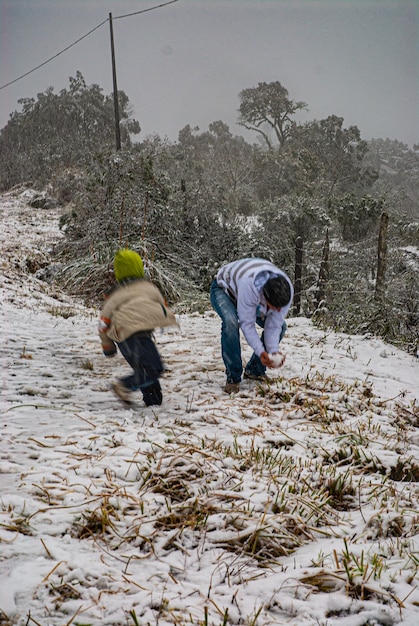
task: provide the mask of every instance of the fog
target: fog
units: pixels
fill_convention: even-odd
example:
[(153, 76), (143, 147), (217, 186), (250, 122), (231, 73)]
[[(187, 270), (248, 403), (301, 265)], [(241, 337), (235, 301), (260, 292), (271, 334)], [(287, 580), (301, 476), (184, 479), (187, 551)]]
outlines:
[(107, 95), (113, 91), (110, 43), (109, 14), (112, 14), (118, 87), (128, 95), (135, 116), (142, 128), (141, 137), (154, 133), (176, 140), (179, 132), (187, 123), (204, 131), (212, 121), (223, 120), (235, 135), (242, 131), (237, 124), (240, 91), (263, 82), (279, 81), (288, 90), (290, 99), (306, 102), (309, 110), (299, 121), (322, 119), (332, 114), (344, 117), (344, 126), (357, 125), (364, 139), (389, 137), (411, 145), (419, 140), (417, 121), (419, 117), (418, 41), (419, 3), (407, 0), (386, 1), (303, 0), (178, 0), (167, 3), (147, 0), (0, 0), (0, 30), (1, 52), (0, 87), (12, 83), (0, 90), (0, 127), (5, 126), (11, 112), (20, 110), (19, 99), (33, 97), (52, 86), (56, 92), (69, 87), (69, 77), (81, 71), (88, 85), (98, 83)]

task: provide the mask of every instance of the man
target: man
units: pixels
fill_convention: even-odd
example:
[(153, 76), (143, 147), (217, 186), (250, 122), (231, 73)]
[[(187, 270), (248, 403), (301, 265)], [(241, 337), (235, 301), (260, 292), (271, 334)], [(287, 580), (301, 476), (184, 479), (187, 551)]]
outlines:
[[(279, 352), (279, 344), (286, 331), (285, 318), (291, 305), (293, 296), (293, 286), (287, 275), (272, 263), (260, 258), (245, 258), (227, 264), (220, 268), (211, 286), (210, 293), (211, 304), (222, 320), (221, 335), (222, 357), (225, 365), (227, 379), (224, 391), (229, 394), (239, 391), (243, 368), (241, 355), (240, 334), (241, 329), (247, 342), (254, 352), (245, 368), (244, 377), (256, 380), (266, 379), (266, 368), (274, 368), (276, 364), (269, 355)], [(257, 334), (256, 323), (264, 329), (261, 337)]]

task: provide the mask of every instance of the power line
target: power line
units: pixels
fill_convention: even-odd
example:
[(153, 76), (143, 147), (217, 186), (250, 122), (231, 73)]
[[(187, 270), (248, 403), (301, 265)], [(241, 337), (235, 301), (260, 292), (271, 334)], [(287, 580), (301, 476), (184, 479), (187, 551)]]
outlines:
[(56, 54), (36, 67), (15, 79), (4, 85), (0, 86), (0, 90), (7, 87), (34, 72), (62, 54), (78, 43), (99, 28), (109, 20), (107, 19), (100, 24), (61, 51)]
[(178, 2), (178, 0), (171, 0), (167, 2), (153, 7), (152, 7), (128, 14), (120, 16), (113, 17), (114, 20), (132, 16), (140, 14), (164, 7), (173, 3)]
[[(107, 22), (109, 21), (109, 17), (87, 33), (72, 43), (62, 50), (39, 65), (25, 73), (13, 80), (1, 86), (0, 85), (0, 90), (1, 90), (17, 82), (32, 73), (39, 69), (65, 52), (93, 33)], [(173, 3), (178, 2), (178, 0), (171, 0), (167, 2), (156, 6), (155, 6), (132, 13), (115, 17), (114, 19), (120, 19), (136, 15), (147, 12), (164, 7)]]

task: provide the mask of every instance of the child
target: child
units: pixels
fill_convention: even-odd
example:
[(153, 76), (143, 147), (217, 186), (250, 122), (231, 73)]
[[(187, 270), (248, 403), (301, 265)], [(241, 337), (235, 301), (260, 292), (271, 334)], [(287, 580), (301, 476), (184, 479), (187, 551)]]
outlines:
[(118, 347), (122, 355), (133, 369), (133, 373), (112, 384), (112, 391), (126, 404), (130, 405), (132, 391), (141, 390), (146, 406), (162, 404), (162, 393), (159, 378), (164, 370), (160, 355), (152, 337), (154, 328), (177, 324), (175, 316), (166, 306), (162, 294), (154, 284), (145, 279), (142, 259), (136, 252), (124, 248), (116, 253), (114, 261), (114, 275), (118, 284), (110, 293), (102, 309), (99, 324), (99, 332), (104, 355), (110, 357), (115, 355)]

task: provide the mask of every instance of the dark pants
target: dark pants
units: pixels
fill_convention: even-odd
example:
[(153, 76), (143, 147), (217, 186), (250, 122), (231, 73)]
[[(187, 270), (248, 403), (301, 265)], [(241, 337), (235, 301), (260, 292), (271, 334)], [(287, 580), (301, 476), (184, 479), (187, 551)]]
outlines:
[(119, 380), (128, 389), (132, 391), (141, 390), (145, 404), (148, 406), (155, 404), (161, 404), (162, 400), (162, 396), (160, 384), (158, 380), (163, 371), (163, 366), (160, 355), (150, 333), (141, 332), (133, 334), (124, 341), (118, 344), (121, 354), (132, 368), (134, 373)]

